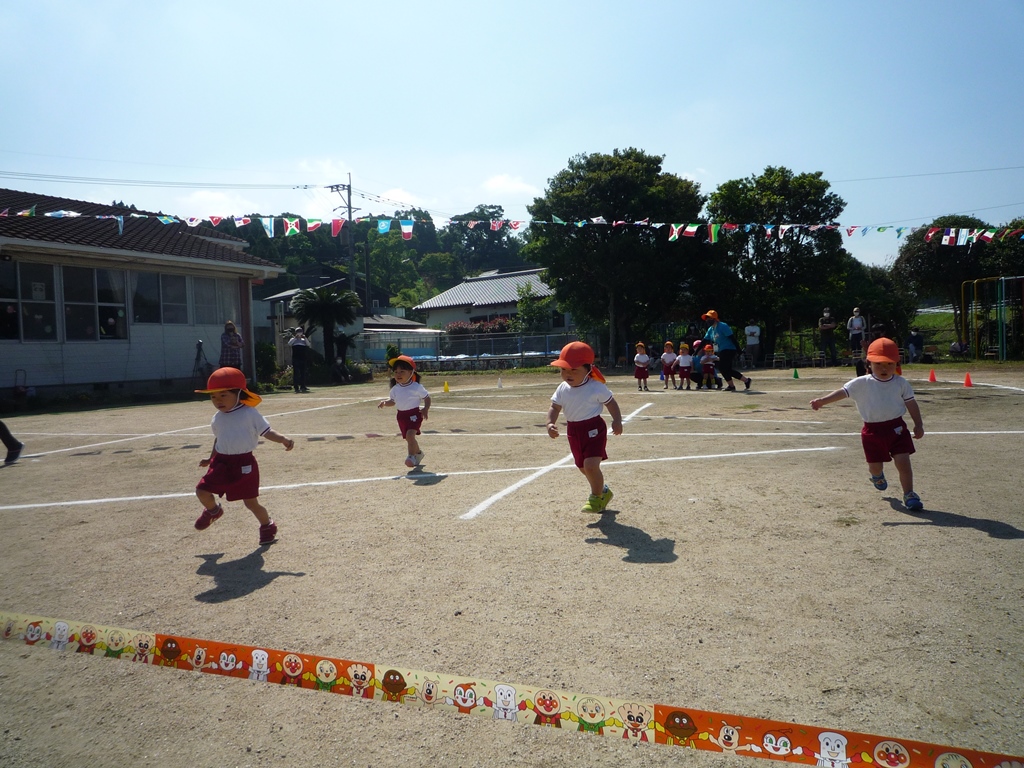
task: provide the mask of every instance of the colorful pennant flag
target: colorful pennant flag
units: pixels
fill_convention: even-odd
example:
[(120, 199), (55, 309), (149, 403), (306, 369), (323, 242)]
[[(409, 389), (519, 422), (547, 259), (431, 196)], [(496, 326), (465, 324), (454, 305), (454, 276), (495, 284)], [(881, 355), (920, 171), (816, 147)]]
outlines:
[(556, 216), (552, 214), (551, 219), (552, 217), (552, 223), (561, 225), (565, 225), (566, 223), (565, 221)]
[(217, 227), (224, 217), (214, 216), (209, 216), (209, 220), (213, 226), (213, 227)]
[(201, 224), (202, 219), (198, 217), (188, 217), (184, 222), (190, 227), (195, 227)]
[(859, 225), (856, 226), (846, 227), (846, 232), (847, 236), (852, 236), (854, 233), (859, 227)]
[(390, 231), (391, 223), (391, 219), (382, 219), (378, 221), (378, 233), (382, 234), (386, 234)]
[(16, 214), (18, 216), (34, 217), (35, 215), (36, 205), (33, 205), (31, 208), (21, 211)]
[(783, 239), (784, 236), (788, 230), (795, 225), (789, 224), (779, 224), (779, 239)]
[(82, 214), (71, 211), (59, 210), (57, 211), (49, 212), (42, 215), (49, 217), (57, 218), (74, 217), (78, 217)]
[(940, 228), (932, 227), (928, 229), (928, 230), (924, 238), (925, 242), (929, 242), (933, 239), (934, 234), (940, 231)]
[(413, 232), (414, 220), (400, 220), (400, 224), (403, 240), (411, 240)]
[(274, 219), (271, 217), (265, 217), (261, 218), (261, 222), (269, 238), (273, 239), (274, 235)]
[(5, 208), (1, 213), (0, 211), (0, 217), (7, 217), (9, 212), (9, 208)]
[(956, 245), (967, 245), (967, 240), (968, 230), (965, 228), (961, 228), (957, 234)]
[(598, 216), (590, 219), (592, 223), (597, 224), (607, 224), (607, 222), (603, 216)]
[(720, 225), (716, 224), (708, 224), (708, 238), (711, 243), (718, 243), (719, 237)]
[(236, 227), (241, 227), (247, 225), (251, 223), (251, 217), (240, 217), (236, 216), (232, 218)]
[(763, 225), (765, 230), (766, 239), (771, 239), (775, 225)]
[(946, 228), (941, 239), (941, 245), (956, 245), (958, 230), (955, 228)]
[(302, 233), (301, 232), (300, 225), (300, 219), (297, 217), (282, 217), (285, 225), (285, 229), (284, 236), (286, 237)]
[(514, 231), (518, 231), (520, 228), (523, 222), (518, 220), (510, 220), (508, 223), (509, 227)]
[(322, 219), (306, 219), (306, 228), (307, 232), (316, 231), (322, 224)]
[(670, 224), (670, 234), (668, 239), (671, 243), (671, 241), (676, 241), (682, 232), (686, 224), (679, 223), (681, 224)]
[(490, 220), (490, 231), (498, 231), (502, 228), (503, 224), (503, 220)]
[(174, 217), (169, 216), (165, 216), (159, 215), (161, 216), (157, 216), (158, 221), (164, 224), (168, 224), (177, 223), (178, 220)]
[(343, 227), (346, 220), (343, 218), (339, 218), (335, 219), (332, 219), (332, 237), (337, 237), (342, 230)]

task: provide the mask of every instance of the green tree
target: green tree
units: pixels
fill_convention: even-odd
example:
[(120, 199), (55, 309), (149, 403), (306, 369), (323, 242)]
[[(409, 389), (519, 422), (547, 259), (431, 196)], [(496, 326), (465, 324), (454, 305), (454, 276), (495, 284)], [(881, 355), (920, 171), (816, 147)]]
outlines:
[(417, 270), (424, 283), (433, 291), (432, 295), (447, 290), (461, 282), (465, 276), (461, 263), (452, 253), (435, 252), (426, 254), (421, 257), (417, 266)]
[(524, 283), (517, 288), (517, 313), (509, 325), (512, 332), (526, 334), (543, 333), (547, 328), (554, 302), (550, 297), (540, 297), (534, 292), (533, 287), (530, 283)]
[[(466, 214), (455, 216), (439, 236), (440, 250), (450, 253), (461, 262), (464, 274), (476, 274), (489, 269), (510, 269), (525, 265), (520, 255), (523, 243), (506, 221), (503, 208), (497, 205), (478, 205), (474, 210)], [(501, 222), (500, 229), (491, 229), (492, 222)]]
[[(956, 338), (962, 342), (961, 334), (963, 313), (962, 286), (964, 282), (992, 275), (987, 244), (982, 240), (963, 245), (942, 244), (944, 229), (952, 228), (984, 231), (989, 225), (977, 218), (958, 215), (937, 217), (928, 227), (923, 227), (908, 235), (901, 247), (892, 268), (894, 282), (919, 301), (932, 300), (953, 305)], [(929, 238), (929, 230), (938, 230)]]
[(390, 231), (384, 235), (374, 230), (368, 233), (370, 282), (375, 286), (381, 287), (392, 296), (396, 296), (401, 289), (414, 285), (418, 278), (415, 263), (416, 254), (403, 239), (400, 231)]
[(341, 289), (335, 286), (324, 286), (297, 291), (290, 303), (291, 312), (308, 331), (309, 335), (317, 328), (323, 328), (325, 359), (331, 363), (335, 358), (335, 327), (349, 325), (355, 322), (361, 303), (357, 294), (353, 291)]
[[(761, 175), (724, 182), (708, 199), (708, 215), (712, 221), (737, 223), (740, 227), (723, 238), (719, 252), (723, 256), (716, 269), (730, 273), (723, 282), (708, 280), (705, 287), (717, 291), (717, 297), (708, 290), (701, 291), (723, 317), (756, 317), (765, 323), (764, 351), (773, 351), (778, 334), (793, 322), (794, 327), (805, 327), (817, 320), (823, 301), (844, 291), (843, 277), (851, 270), (851, 256), (842, 248), (841, 233), (835, 228), (785, 227), (785, 234), (779, 234), (785, 225), (828, 225), (838, 221), (846, 202), (829, 190), (830, 186), (820, 172), (795, 174), (789, 168), (768, 166)], [(762, 224), (774, 226), (768, 237)]]
[[(665, 319), (689, 284), (696, 262), (708, 258), (697, 238), (681, 238), (669, 243), (668, 227), (635, 226), (635, 222), (695, 222), (705, 201), (697, 183), (662, 171), (663, 158), (631, 147), (608, 154), (577, 155), (569, 160), (568, 167), (551, 178), (544, 195), (527, 208), (537, 222), (566, 221), (567, 225), (532, 223), (523, 256), (545, 267), (544, 281), (555, 289), (558, 304), (570, 311), (581, 329), (607, 329), (609, 344), (604, 356), (616, 358), (620, 342), (628, 338), (632, 329)], [(574, 222), (586, 221), (602, 215), (609, 225), (572, 226)]]

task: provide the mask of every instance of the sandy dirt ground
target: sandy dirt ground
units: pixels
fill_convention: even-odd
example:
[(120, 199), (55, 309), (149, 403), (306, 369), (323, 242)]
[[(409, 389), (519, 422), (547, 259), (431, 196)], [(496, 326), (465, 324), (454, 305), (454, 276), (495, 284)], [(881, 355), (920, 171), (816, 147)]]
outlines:
[[(973, 388), (963, 387), (963, 372), (909, 368), (927, 428), (912, 462), (925, 513), (905, 512), (894, 469), (885, 493), (871, 487), (860, 447), (860, 421), (850, 400), (813, 413), (807, 402), (849, 379), (851, 369), (755, 371), (750, 392), (665, 391), (638, 392), (628, 375), (608, 378), (627, 422), (623, 436), (610, 436), (605, 476), (616, 497), (603, 515), (581, 513), (588, 486), (570, 462), (528, 479), (568, 455), (567, 440), (546, 437), (544, 414), (558, 378), (554, 370), (519, 376), (426, 376), (434, 402), (421, 439), (425, 464), (408, 471), (393, 411), (376, 409), (387, 382), (267, 397), (260, 409), (275, 429), (297, 440), (294, 452), (266, 441), (258, 449), (266, 505), (280, 527), (278, 544), (260, 549), (255, 518), (236, 501), (207, 532), (192, 529), (199, 507), (192, 493), (211, 443), (208, 400), (4, 419), (26, 445), (24, 459), (0, 471), (0, 610), (377, 662), (421, 670), (845, 729), (1009, 754), (1024, 755), (1024, 506), (1021, 491), (1024, 435), (1024, 369), (993, 366), (972, 370)], [(747, 758), (609, 738), (174, 670), (0, 641), (0, 766), (530, 765), (621, 766), (764, 764)]]

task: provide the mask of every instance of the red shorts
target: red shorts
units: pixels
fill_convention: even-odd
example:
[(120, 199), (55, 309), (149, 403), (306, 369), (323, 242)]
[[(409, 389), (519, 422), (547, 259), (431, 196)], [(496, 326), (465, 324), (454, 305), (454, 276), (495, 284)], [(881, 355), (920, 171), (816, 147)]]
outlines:
[(911, 432), (902, 418), (899, 418), (885, 422), (865, 423), (862, 429), (862, 444), (867, 463), (882, 463), (891, 461), (891, 457), (900, 454), (913, 454), (916, 450), (914, 446)]
[(418, 407), (414, 409), (397, 411), (397, 420), (401, 432), (403, 439), (410, 430), (414, 430), (418, 436), (420, 433), (420, 428), (422, 420), (420, 409)]
[(225, 496), (229, 502), (259, 497), (259, 469), (254, 454), (250, 453), (233, 455), (215, 454), (205, 475), (196, 486), (196, 490), (206, 491), (219, 496)]
[(634, 376), (637, 380), (647, 380), (649, 377), (649, 370), (647, 366), (635, 365)]
[(715, 373), (715, 364), (702, 364), (701, 367), (702, 373), (705, 377), (709, 376), (714, 377)]
[(673, 367), (670, 365), (663, 364), (662, 371), (664, 376), (667, 377), (674, 375)]
[(691, 371), (691, 367), (687, 367), (679, 366), (678, 371), (680, 376), (685, 379), (690, 377)]
[(584, 421), (567, 423), (567, 435), (570, 447), (577, 467), (582, 469), (585, 458), (598, 457), (604, 461), (608, 458), (606, 453), (607, 433), (607, 425), (601, 415)]

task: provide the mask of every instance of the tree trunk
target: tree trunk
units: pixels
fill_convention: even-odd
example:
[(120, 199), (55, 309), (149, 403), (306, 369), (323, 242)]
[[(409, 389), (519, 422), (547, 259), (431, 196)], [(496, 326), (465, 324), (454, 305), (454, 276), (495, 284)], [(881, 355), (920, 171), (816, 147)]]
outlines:
[(323, 330), (324, 336), (324, 348), (325, 362), (329, 365), (333, 365), (335, 357), (334, 350), (334, 324), (331, 323), (324, 326)]

